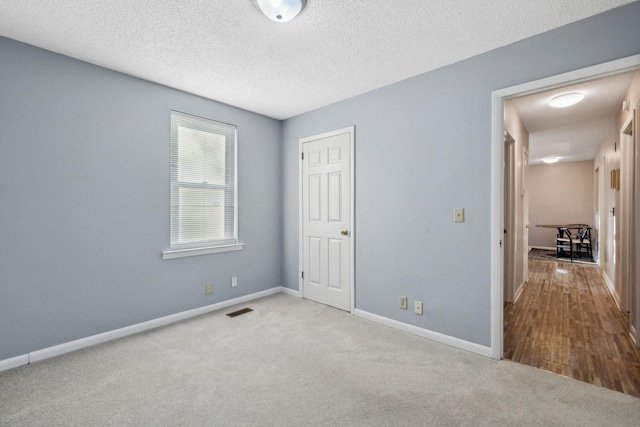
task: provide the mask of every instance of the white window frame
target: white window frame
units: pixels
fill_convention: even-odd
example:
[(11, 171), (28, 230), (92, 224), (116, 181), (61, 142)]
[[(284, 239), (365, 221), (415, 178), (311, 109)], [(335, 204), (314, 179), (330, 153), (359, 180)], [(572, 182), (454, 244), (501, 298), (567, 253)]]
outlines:
[[(177, 111), (171, 111), (171, 132), (170, 199), (170, 249), (162, 252), (162, 259), (169, 259), (232, 251), (243, 250), (244, 243), (238, 243), (238, 190), (237, 167), (237, 130), (236, 126), (197, 116)], [(232, 238), (221, 240), (203, 240), (191, 243), (175, 242), (173, 230), (180, 218), (179, 209), (174, 203), (174, 190), (183, 187), (192, 187), (196, 188), (201, 186), (205, 188), (227, 188), (233, 185), (234, 199), (233, 228), (233, 234)], [(229, 131), (233, 131), (233, 159), (232, 163), (233, 167), (232, 178), (226, 175), (224, 184), (211, 184), (205, 183), (199, 184), (178, 182), (177, 157), (177, 141), (178, 123), (179, 119), (187, 120), (194, 125), (193, 129), (202, 130), (207, 127), (220, 128), (222, 135), (227, 135)], [(205, 132), (217, 133), (213, 129), (209, 129)], [(229, 185), (229, 178), (234, 181)], [(229, 143), (226, 136), (225, 141)], [(229, 164), (228, 159), (224, 161)]]

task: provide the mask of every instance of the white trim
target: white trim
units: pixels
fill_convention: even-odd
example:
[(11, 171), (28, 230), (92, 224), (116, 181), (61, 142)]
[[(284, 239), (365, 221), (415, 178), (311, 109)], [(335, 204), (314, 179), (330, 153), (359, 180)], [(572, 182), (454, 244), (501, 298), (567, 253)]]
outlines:
[(552, 89), (582, 82), (588, 81), (635, 70), (640, 67), (640, 54), (568, 72), (502, 89), (492, 92), (501, 98), (505, 98), (509, 99)]
[(492, 349), (488, 347), (439, 333), (402, 322), (391, 319), (364, 311), (356, 308), (353, 313), (358, 317), (415, 335), (425, 338), (447, 345), (463, 350), (468, 351), (486, 357), (492, 357)]
[[(0, 372), (17, 367), (67, 353), (77, 350), (131, 335), (148, 330), (153, 329), (197, 316), (278, 293), (282, 293), (296, 297), (301, 297), (301, 292), (282, 286), (278, 286), (267, 290), (210, 305), (189, 310), (99, 334), (83, 338), (0, 361)], [(447, 345), (487, 357), (493, 357), (491, 348), (394, 320), (354, 308), (353, 314), (358, 317), (384, 325)]]
[(635, 329), (634, 325), (630, 325), (629, 328), (629, 334), (635, 346), (636, 345), (637, 347), (636, 334), (636, 327)]
[[(490, 265), (491, 288), (491, 357), (500, 360), (503, 355), (503, 324), (504, 276), (502, 253), (502, 244), (504, 233), (503, 221), (504, 207), (504, 174), (503, 170), (504, 142), (504, 102), (501, 95), (496, 92), (492, 92), (492, 123), (491, 168), (491, 194), (490, 247), (491, 267)], [(500, 147), (496, 145), (496, 140), (500, 140)]]
[(303, 212), (302, 208), (303, 192), (303, 163), (302, 156), (304, 143), (334, 136), (346, 133), (350, 133), (350, 221), (349, 232), (351, 241), (350, 248), (350, 313), (354, 314), (355, 306), (355, 249), (356, 235), (355, 212), (355, 125), (346, 127), (299, 139), (298, 159), (299, 165), (299, 197), (298, 201), (299, 215), (299, 267), (298, 276), (300, 297), (304, 296), (304, 281), (301, 276), (304, 264), (303, 241)]
[(614, 301), (616, 305), (619, 310), (621, 309), (619, 296), (616, 291), (614, 283), (611, 280), (604, 269), (602, 271), (602, 275), (610, 294), (614, 300)]
[(197, 316), (278, 293), (288, 293), (281, 285), (273, 288), (225, 301), (201, 307), (162, 317), (114, 330), (68, 342), (39, 350), (12, 358), (0, 361), (0, 372), (4, 370), (39, 361), (105, 342), (124, 337), (148, 330), (153, 329)]
[(162, 259), (172, 259), (186, 257), (203, 255), (207, 254), (218, 253), (243, 250), (244, 243), (238, 243), (236, 244), (224, 245), (207, 247), (191, 248), (187, 249), (173, 250), (169, 250), (162, 252)]
[(24, 365), (29, 364), (29, 354), (26, 354), (3, 360), (0, 360), (0, 372), (18, 367)]
[(350, 129), (350, 135), (351, 139), (350, 144), (350, 204), (351, 202), (350, 211), (350, 225), (351, 243), (350, 247), (351, 251), (350, 256), (351, 263), (350, 274), (351, 285), (350, 294), (350, 300), (351, 304), (350, 311), (353, 314), (355, 310), (355, 257), (356, 235), (355, 208), (355, 181), (356, 177), (355, 172), (355, 126), (351, 126), (346, 129)]
[(299, 185), (298, 191), (299, 229), (298, 239), (299, 247), (299, 262), (298, 277), (299, 289), (298, 289), (301, 299), (303, 296), (304, 286), (304, 282), (302, 275), (304, 268), (303, 231), (304, 233), (303, 222), (303, 160), (302, 158), (303, 148), (301, 140), (299, 138), (298, 157)]
[(516, 152), (517, 144), (512, 135), (505, 128), (504, 133), (505, 144), (504, 146), (503, 173), (508, 173), (505, 177), (509, 181), (508, 186), (506, 180), (502, 194), (504, 210), (503, 216), (504, 228), (507, 232), (503, 235), (502, 256), (504, 269), (503, 274), (503, 281), (512, 285), (504, 287), (504, 296), (506, 301), (515, 302), (515, 288), (517, 267), (516, 250), (516, 204), (518, 198), (515, 193), (517, 180), (516, 177), (517, 163)]
[(628, 57), (522, 84), (502, 89), (492, 92), (491, 153), (491, 198), (490, 245), (491, 266), (490, 270), (491, 278), (491, 357), (501, 360), (503, 353), (503, 275), (500, 241), (503, 237), (502, 216), (504, 210), (503, 203), (503, 181), (504, 119), (504, 100), (567, 85), (590, 80), (633, 70), (640, 67), (640, 55), (633, 55)]
[[(620, 150), (619, 154), (621, 181), (619, 197), (619, 212), (617, 221), (619, 221), (619, 232), (616, 236), (619, 241), (619, 251), (616, 251), (619, 268), (616, 273), (616, 278), (620, 286), (620, 306), (622, 310), (629, 312), (634, 318), (635, 302), (630, 299), (633, 294), (632, 286), (633, 282), (632, 277), (633, 266), (631, 265), (633, 252), (633, 218), (634, 210), (632, 204), (633, 195), (630, 190), (634, 173), (634, 134), (633, 123), (634, 115), (630, 113), (619, 130), (619, 142)], [(630, 128), (630, 135), (625, 132), (626, 128)]]
[(281, 292), (285, 294), (293, 296), (298, 298), (302, 298), (302, 295), (300, 291), (299, 290), (295, 290), (287, 287), (282, 286), (284, 287), (281, 287)]
[(529, 248), (529, 252), (532, 249), (536, 249), (547, 250), (554, 251), (557, 249), (554, 247), (536, 246), (530, 246)]

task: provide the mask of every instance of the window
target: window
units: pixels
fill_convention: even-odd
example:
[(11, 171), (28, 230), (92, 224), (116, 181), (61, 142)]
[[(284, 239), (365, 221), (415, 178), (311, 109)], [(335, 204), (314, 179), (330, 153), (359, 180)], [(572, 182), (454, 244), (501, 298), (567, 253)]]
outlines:
[(236, 141), (236, 127), (226, 124), (178, 112), (171, 111), (171, 204), (170, 251), (163, 252), (163, 258), (170, 258), (231, 250), (237, 250), (243, 247), (237, 243)]

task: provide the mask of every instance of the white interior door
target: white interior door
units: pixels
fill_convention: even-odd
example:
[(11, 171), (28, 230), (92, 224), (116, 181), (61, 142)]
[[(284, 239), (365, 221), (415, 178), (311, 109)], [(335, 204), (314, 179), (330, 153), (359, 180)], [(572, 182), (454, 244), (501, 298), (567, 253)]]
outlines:
[(302, 276), (302, 296), (309, 299), (347, 311), (352, 310), (352, 250), (353, 246), (352, 201), (352, 179), (351, 170), (353, 138), (353, 127), (301, 140), (302, 180)]

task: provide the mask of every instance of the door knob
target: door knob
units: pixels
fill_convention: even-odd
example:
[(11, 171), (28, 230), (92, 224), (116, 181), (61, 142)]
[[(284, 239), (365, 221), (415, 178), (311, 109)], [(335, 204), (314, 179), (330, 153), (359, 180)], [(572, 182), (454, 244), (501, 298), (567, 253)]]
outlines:
[(342, 230), (341, 233), (341, 234), (345, 236), (349, 235), (349, 231), (345, 229), (346, 230)]

